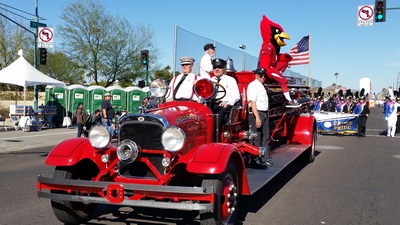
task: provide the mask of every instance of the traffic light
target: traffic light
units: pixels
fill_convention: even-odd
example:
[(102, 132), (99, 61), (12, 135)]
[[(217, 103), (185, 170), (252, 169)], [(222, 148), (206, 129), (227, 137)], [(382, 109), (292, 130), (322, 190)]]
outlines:
[(39, 64), (42, 65), (46, 65), (47, 59), (47, 49), (45, 48), (39, 48)]
[(145, 81), (144, 80), (141, 80), (138, 82), (138, 86), (141, 88), (145, 87)]
[(375, 22), (385, 22), (386, 18), (386, 0), (376, 0), (375, 3)]
[(149, 51), (147, 50), (142, 50), (141, 53), (141, 62), (143, 66), (148, 66), (148, 55)]

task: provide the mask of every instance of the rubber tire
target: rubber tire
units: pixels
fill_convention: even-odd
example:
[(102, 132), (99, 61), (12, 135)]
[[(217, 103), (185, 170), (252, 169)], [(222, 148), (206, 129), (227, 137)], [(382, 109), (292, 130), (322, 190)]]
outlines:
[(305, 163), (310, 163), (314, 162), (315, 158), (315, 148), (317, 137), (317, 132), (315, 128), (313, 128), (312, 135), (312, 139), (311, 146), (304, 152), (302, 156)]
[[(97, 204), (90, 203), (74, 202), (62, 200), (51, 200), (51, 204), (54, 213), (58, 220), (66, 224), (79, 224), (84, 223), (91, 220), (97, 208)], [(55, 178), (72, 179), (80, 179), (79, 174), (75, 174), (69, 170), (65, 167), (56, 167), (53, 177)], [(50, 191), (53, 193), (60, 193), (60, 191)]]
[[(222, 174), (217, 177), (208, 179), (208, 178), (203, 179), (202, 183), (202, 187), (208, 187), (213, 186), (214, 188), (215, 199), (214, 204), (214, 211), (200, 211), (200, 225), (211, 225), (230, 224), (234, 224), (237, 215), (237, 211), (239, 204), (239, 183), (236, 168), (233, 163), (229, 163), (226, 169)], [(225, 199), (229, 199), (233, 203), (232, 207), (235, 211), (231, 214), (226, 210), (223, 212), (224, 209), (229, 207), (223, 207), (226, 203)], [(230, 192), (229, 191), (229, 186), (231, 186), (234, 185), (233, 191)], [(224, 191), (228, 191), (231, 197), (230, 199), (227, 194), (224, 195)], [(230, 214), (231, 215), (227, 216), (222, 216), (223, 213), (226, 215)]]

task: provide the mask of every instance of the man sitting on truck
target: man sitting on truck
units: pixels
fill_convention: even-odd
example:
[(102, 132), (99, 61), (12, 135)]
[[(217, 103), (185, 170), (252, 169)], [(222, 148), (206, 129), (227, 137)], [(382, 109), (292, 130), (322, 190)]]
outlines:
[(217, 93), (215, 100), (210, 101), (209, 106), (211, 110), (212, 110), (214, 114), (218, 114), (218, 126), (221, 127), (224, 123), (224, 119), (225, 115), (229, 113), (231, 109), (240, 99), (240, 95), (238, 85), (236, 81), (232, 76), (226, 75), (226, 69), (227, 62), (219, 58), (212, 60), (213, 70), (214, 75), (210, 80), (219, 84), (225, 88), (226, 94), (223, 98), (221, 98), (224, 93), (221, 90), (222, 88), (218, 86), (218, 90), (222, 92)]
[(181, 61), (182, 73), (177, 76), (175, 76), (172, 80), (170, 84), (169, 90), (166, 101), (181, 100), (185, 101), (189, 100), (198, 101), (198, 97), (194, 94), (193, 90), (193, 86), (194, 82), (198, 79), (198, 76), (192, 73), (192, 71), (193, 65), (195, 60), (193, 58), (189, 57), (183, 57), (179, 60)]

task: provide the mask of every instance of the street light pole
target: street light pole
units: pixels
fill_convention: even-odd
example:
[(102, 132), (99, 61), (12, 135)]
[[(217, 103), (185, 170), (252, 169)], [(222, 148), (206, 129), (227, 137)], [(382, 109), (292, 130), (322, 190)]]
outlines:
[(243, 50), (242, 54), (243, 52), (242, 59), (242, 70), (245, 70), (245, 64), (246, 50), (246, 45), (243, 44), (238, 47), (240, 48)]
[(339, 73), (337, 72), (333, 75), (336, 76), (336, 81), (335, 84), (337, 88), (338, 85), (337, 81), (338, 79)]

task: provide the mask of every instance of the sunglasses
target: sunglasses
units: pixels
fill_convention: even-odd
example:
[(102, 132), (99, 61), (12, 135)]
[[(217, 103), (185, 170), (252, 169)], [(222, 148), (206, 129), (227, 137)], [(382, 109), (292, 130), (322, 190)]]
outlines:
[(266, 76), (262, 74), (258, 74), (258, 75), (260, 78), (264, 78)]
[(218, 69), (216, 68), (220, 69), (224, 69), (226, 67), (220, 66), (213, 66), (213, 69)]

